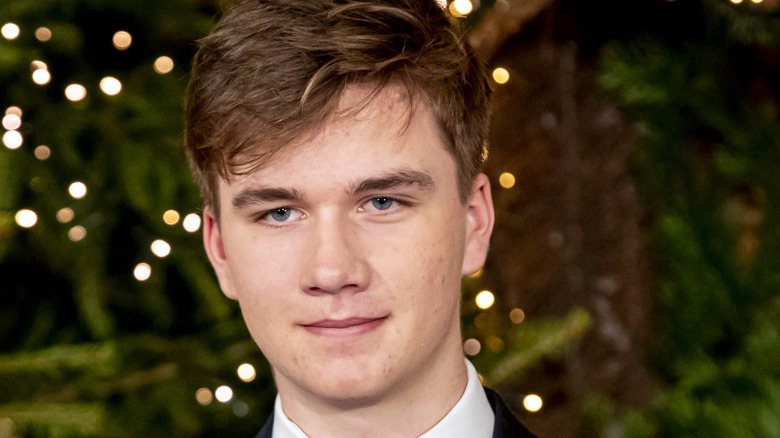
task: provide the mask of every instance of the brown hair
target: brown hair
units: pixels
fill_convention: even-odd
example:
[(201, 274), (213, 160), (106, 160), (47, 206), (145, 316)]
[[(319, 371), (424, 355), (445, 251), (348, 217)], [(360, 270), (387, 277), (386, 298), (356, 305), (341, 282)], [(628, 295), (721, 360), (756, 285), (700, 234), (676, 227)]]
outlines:
[(199, 41), (199, 49), (193, 60), (186, 110), (186, 145), (191, 168), (205, 202), (219, 218), (218, 177), (229, 180), (230, 175), (247, 174), (259, 168), (278, 150), (332, 116), (346, 84), (370, 84), (377, 93), (390, 83), (400, 83), (408, 90), (410, 99), (422, 98), (431, 108), (457, 164), (459, 194), (464, 203), (470, 195), (472, 183), (480, 169), (487, 136), (489, 88), (485, 69), (454, 24), (434, 0), (241, 0), (229, 6), (209, 36)]

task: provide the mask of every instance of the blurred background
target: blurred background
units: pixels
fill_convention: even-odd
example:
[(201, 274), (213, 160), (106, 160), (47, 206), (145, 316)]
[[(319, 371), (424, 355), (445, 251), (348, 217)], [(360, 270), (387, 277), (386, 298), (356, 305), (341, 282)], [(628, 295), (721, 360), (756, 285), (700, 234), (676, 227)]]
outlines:
[[(458, 0), (445, 4), (469, 30), (469, 40), (490, 64), (494, 93), (491, 146), (486, 169), (493, 186), (498, 221), (485, 269), (463, 281), (464, 349), (488, 385), (501, 391), (519, 418), (541, 437), (780, 437), (780, 1), (776, 0)], [(200, 245), (200, 201), (183, 158), (183, 94), (195, 40), (205, 35), (218, 15), (217, 0), (4, 0), (0, 8), (0, 117), (0, 437), (175, 437), (254, 436), (271, 412), (275, 391), (268, 365), (248, 335), (236, 305), (222, 296)]]

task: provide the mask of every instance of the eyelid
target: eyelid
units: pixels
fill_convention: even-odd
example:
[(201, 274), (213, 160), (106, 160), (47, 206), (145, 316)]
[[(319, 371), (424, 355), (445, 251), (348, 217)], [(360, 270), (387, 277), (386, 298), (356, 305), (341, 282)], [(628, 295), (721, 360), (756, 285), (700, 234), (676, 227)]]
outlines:
[[(297, 208), (290, 206), (283, 205), (263, 210), (252, 216), (253, 222), (260, 223), (270, 228), (280, 228), (307, 217), (306, 213)], [(289, 210), (293, 214), (298, 214), (300, 217), (295, 217), (285, 221), (278, 221), (268, 220), (268, 216), (281, 209)]]

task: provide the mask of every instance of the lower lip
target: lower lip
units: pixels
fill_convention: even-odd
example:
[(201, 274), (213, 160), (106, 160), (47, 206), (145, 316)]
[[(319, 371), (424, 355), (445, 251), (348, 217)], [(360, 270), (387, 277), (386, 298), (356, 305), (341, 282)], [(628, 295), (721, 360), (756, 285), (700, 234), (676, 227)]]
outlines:
[(339, 338), (344, 337), (351, 337), (363, 335), (371, 332), (377, 329), (385, 322), (386, 318), (378, 318), (380, 319), (371, 320), (363, 323), (341, 328), (310, 326), (303, 326), (306, 331), (310, 333), (318, 336)]

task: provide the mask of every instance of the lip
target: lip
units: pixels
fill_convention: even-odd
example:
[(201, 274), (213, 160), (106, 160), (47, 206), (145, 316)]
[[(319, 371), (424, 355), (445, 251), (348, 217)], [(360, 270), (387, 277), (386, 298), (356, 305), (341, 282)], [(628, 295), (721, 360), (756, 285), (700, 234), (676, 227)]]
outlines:
[(375, 330), (385, 323), (387, 316), (382, 317), (353, 317), (342, 319), (325, 319), (308, 324), (302, 324), (302, 327), (308, 332), (317, 336), (336, 337), (348, 337), (366, 334)]

